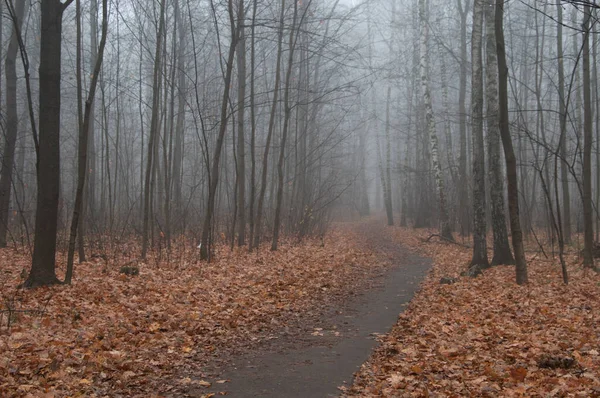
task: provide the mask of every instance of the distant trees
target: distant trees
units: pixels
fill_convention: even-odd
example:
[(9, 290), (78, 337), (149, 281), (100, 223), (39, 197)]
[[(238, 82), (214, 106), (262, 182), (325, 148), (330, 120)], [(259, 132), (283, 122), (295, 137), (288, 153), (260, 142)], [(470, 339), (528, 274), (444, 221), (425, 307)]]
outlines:
[[(600, 193), (600, 148), (593, 135), (599, 129), (598, 100), (594, 6), (585, 2), (544, 5), (541, 13), (519, 2), (504, 3), (499, 17), (497, 1), (385, 0), (351, 5), (337, 0), (269, 3), (239, 0), (215, 2), (133, 0), (107, 6), (105, 61), (95, 69), (100, 53), (99, 17), (106, 6), (97, 0), (57, 1), (4, 0), (6, 14), (10, 17), (12, 34), (5, 48), (3, 128), (0, 179), (0, 246), (26, 244), (35, 221), (32, 269), (26, 286), (56, 283), (54, 251), (69, 247), (67, 280), (72, 279), (72, 263), (136, 239), (134, 250), (142, 258), (172, 258), (172, 248), (191, 239), (201, 259), (211, 259), (215, 243), (226, 243), (254, 250), (267, 241), (275, 251), (283, 239), (322, 235), (331, 219), (365, 216), (382, 209), (388, 224), (429, 228), (437, 224), (442, 239), (473, 239), (473, 274), (491, 265), (516, 263), (519, 284), (527, 281), (523, 239), (531, 237), (541, 245), (581, 251), (585, 265), (593, 267), (594, 225), (600, 225), (596, 209)], [(97, 101), (91, 100), (86, 135), (83, 92), (90, 94), (97, 85)], [(80, 48), (60, 53), (61, 37)], [(40, 72), (40, 79), (28, 79), (29, 64)], [(488, 257), (487, 235), (493, 238), (493, 252)], [(28, 11), (30, 23), (20, 25)], [(40, 101), (28, 101), (28, 93)]]

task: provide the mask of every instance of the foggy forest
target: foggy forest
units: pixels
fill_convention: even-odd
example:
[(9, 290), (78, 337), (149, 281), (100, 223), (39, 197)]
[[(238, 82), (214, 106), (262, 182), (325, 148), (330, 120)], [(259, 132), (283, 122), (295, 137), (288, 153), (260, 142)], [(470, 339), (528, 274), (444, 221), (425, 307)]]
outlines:
[(0, 31), (0, 395), (20, 397), (105, 396), (210, 397), (223, 395), (288, 397), (331, 396), (593, 396), (600, 393), (600, 265), (600, 174), (599, 3), (591, 0), (1, 0)]

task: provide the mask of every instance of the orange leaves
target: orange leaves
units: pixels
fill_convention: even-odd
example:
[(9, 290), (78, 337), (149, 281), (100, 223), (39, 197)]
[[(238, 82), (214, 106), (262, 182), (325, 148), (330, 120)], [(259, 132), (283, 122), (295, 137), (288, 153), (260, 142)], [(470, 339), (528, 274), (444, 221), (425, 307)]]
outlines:
[[(535, 259), (533, 253), (528, 259), (531, 283), (524, 288), (514, 283), (514, 266), (500, 266), (489, 269), (475, 279), (460, 277), (471, 257), (470, 250), (456, 245), (434, 242), (424, 243), (420, 237), (429, 236), (427, 232), (392, 227), (388, 231), (399, 242), (422, 254), (432, 257), (434, 266), (419, 292), (411, 302), (390, 334), (384, 337), (381, 345), (357, 375), (353, 387), (346, 391), (347, 396), (368, 396), (372, 389), (379, 389), (383, 396), (421, 397), (428, 391), (431, 396), (527, 397), (532, 396), (597, 396), (600, 392), (600, 335), (598, 331), (598, 310), (600, 306), (600, 276), (582, 269), (576, 261), (569, 265), (570, 283), (567, 287), (561, 283), (560, 267), (548, 260)], [(544, 355), (554, 358), (573, 358), (575, 365), (547, 367)], [(438, 283), (442, 277), (459, 278), (455, 283), (448, 285)]]
[(509, 372), (510, 373), (510, 377), (517, 382), (523, 382), (525, 379), (527, 375), (527, 369), (523, 367), (514, 367), (516, 368), (511, 368)]
[[(278, 338), (283, 329), (300, 331), (308, 317), (318, 318), (331, 301), (359, 288), (369, 274), (378, 274), (383, 266), (370, 251), (361, 249), (364, 245), (352, 230), (341, 225), (327, 236), (323, 247), (320, 239), (282, 242), (280, 251), (272, 252), (266, 246), (250, 254), (246, 248), (231, 250), (225, 245), (216, 247), (214, 261), (210, 263), (197, 263), (198, 249), (174, 239), (170, 262), (151, 252), (148, 264), (139, 264), (140, 276), (130, 277), (118, 273), (120, 266), (136, 260), (131, 254), (139, 252), (133, 243), (124, 244), (106, 255), (111, 261), (98, 263), (94, 259), (77, 267), (75, 284), (27, 291), (16, 291), (20, 271), (29, 266), (27, 256), (16, 256), (11, 249), (0, 249), (0, 291), (9, 296), (15, 296), (23, 309), (46, 308), (44, 316), (21, 314), (8, 332), (3, 324), (0, 329), (0, 396), (42, 396), (47, 391), (56, 391), (56, 396), (151, 396), (170, 388), (168, 396), (182, 396), (177, 392), (193, 386), (203, 388), (226, 381), (203, 380), (190, 376), (204, 374), (206, 363), (216, 356), (223, 357), (255, 346), (266, 340)], [(64, 264), (64, 258), (59, 255), (58, 264)]]

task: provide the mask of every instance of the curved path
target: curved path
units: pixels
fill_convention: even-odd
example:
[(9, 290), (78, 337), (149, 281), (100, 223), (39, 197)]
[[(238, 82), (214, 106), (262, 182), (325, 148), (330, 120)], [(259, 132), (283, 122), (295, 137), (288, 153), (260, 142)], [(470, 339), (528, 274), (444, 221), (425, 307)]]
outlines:
[(414, 294), (430, 266), (429, 259), (416, 256), (394, 243), (381, 231), (382, 227), (368, 224), (365, 233), (366, 241), (391, 260), (394, 266), (375, 279), (375, 287), (356, 296), (343, 306), (332, 309), (332, 317), (327, 320), (327, 327), (317, 328), (304, 339), (291, 338), (280, 340), (265, 350), (248, 354), (235, 360), (232, 366), (220, 372), (219, 378), (231, 380), (224, 384), (213, 385), (209, 391), (226, 391), (229, 397), (276, 397), (280, 398), (307, 397), (330, 397), (339, 395), (338, 386), (351, 384), (354, 373), (368, 358), (376, 343), (376, 335), (388, 332)]

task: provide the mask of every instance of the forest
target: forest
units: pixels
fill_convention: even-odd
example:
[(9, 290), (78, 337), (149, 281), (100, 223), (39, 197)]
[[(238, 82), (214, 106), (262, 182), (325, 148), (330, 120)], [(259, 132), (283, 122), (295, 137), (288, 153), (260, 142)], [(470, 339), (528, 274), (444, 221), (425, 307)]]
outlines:
[(109, 396), (211, 397), (216, 396), (592, 396), (600, 395), (600, 213), (600, 172), (599, 3), (589, 0), (1, 0), (0, 29), (0, 396)]

